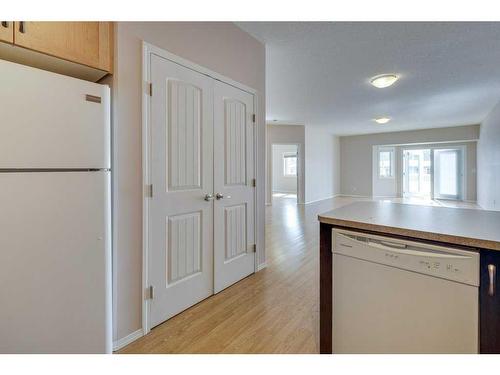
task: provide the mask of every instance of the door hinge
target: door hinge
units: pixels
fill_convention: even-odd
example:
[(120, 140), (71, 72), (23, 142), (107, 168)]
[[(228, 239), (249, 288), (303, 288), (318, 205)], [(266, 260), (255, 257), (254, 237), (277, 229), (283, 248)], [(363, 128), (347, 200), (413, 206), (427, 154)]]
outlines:
[(150, 286), (146, 289), (146, 292), (145, 299), (153, 299), (154, 297), (154, 288), (152, 285)]
[(146, 197), (152, 198), (153, 196), (153, 186), (151, 183), (150, 185), (146, 185), (145, 192)]
[(148, 84), (148, 95), (151, 96), (153, 95), (153, 86), (151, 82), (149, 83)]
[(250, 245), (248, 248), (248, 252), (251, 253), (256, 253), (256, 244), (252, 244), (254, 245)]
[(252, 116), (252, 122), (255, 123), (256, 121), (256, 116), (254, 113)]
[(251, 186), (254, 187), (256, 187), (256, 180), (254, 177), (251, 182)]

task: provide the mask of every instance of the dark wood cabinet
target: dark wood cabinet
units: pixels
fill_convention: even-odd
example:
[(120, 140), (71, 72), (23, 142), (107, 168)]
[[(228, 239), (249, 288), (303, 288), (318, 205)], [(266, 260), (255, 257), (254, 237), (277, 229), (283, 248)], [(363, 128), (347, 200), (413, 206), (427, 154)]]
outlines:
[(498, 289), (498, 282), (499, 278), (498, 274), (500, 267), (500, 251), (481, 250), (480, 257), (480, 291), (479, 296), (480, 310), (480, 353), (500, 353), (500, 292)]

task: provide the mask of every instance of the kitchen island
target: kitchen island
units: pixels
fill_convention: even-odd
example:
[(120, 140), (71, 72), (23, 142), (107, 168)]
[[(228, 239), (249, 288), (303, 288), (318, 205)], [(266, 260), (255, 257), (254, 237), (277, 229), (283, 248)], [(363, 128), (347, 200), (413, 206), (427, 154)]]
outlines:
[(402, 204), (383, 202), (372, 202), (366, 201), (351, 204), (319, 215), (320, 227), (320, 353), (332, 353), (332, 308), (333, 304), (332, 289), (332, 229), (339, 229), (403, 240), (415, 241), (429, 245), (446, 246), (479, 252), (480, 256), (479, 307), (479, 352), (484, 353), (500, 353), (500, 293), (496, 291), (497, 270), (500, 265), (500, 212), (469, 209), (460, 209)]

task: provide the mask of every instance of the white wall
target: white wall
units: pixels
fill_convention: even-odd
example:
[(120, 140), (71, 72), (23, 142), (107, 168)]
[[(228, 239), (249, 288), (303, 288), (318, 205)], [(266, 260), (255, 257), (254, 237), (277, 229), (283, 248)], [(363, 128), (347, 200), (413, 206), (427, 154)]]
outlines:
[(330, 198), (339, 193), (340, 183), (340, 155), (339, 138), (321, 128), (312, 126), (305, 127), (305, 142), (306, 146), (305, 161), (305, 203), (309, 203), (320, 200)]
[(500, 210), (500, 102), (486, 118), (481, 125), (480, 132), (480, 138), (478, 144), (477, 156), (478, 170), (478, 204), (485, 209), (492, 210)]
[(298, 203), (305, 203), (305, 176), (306, 172), (305, 161), (305, 154), (306, 150), (305, 143), (305, 127), (302, 125), (274, 125), (268, 124), (266, 128), (266, 153), (267, 157), (266, 168), (266, 204), (272, 204), (272, 177), (273, 173), (272, 156), (272, 144), (298, 144), (298, 156), (299, 160), (298, 173)]
[(114, 268), (116, 282), (114, 286), (115, 302), (115, 340), (123, 338), (142, 327), (141, 307), (142, 303), (142, 193), (141, 106), (142, 82), (142, 44), (143, 40), (246, 85), (258, 90), (257, 139), (257, 262), (262, 265), (265, 261), (264, 231), (265, 129), (265, 46), (233, 24), (225, 22), (117, 22), (115, 32), (115, 63), (113, 81), (113, 130), (114, 134), (113, 153), (114, 213)]
[(348, 195), (373, 196), (373, 145), (391, 145), (406, 144), (429, 143), (438, 143), (475, 140), (479, 139), (479, 125), (466, 126), (409, 131), (371, 134), (365, 135), (340, 137), (340, 157), (341, 161), (340, 174), (341, 186), (340, 190), (342, 194)]
[(272, 191), (275, 192), (287, 193), (296, 194), (297, 190), (297, 176), (284, 176), (283, 171), (283, 158), (284, 154), (289, 153), (297, 153), (298, 145), (274, 144), (272, 147), (273, 169), (272, 184)]

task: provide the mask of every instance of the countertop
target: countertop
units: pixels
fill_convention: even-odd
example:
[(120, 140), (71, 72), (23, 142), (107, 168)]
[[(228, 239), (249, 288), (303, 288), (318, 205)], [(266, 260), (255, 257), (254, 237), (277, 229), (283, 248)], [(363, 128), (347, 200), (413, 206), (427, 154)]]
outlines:
[(359, 229), (377, 232), (381, 234), (389, 234), (453, 244), (485, 249), (500, 250), (500, 212), (472, 209), (465, 209), (425, 206), (373, 201), (353, 203), (322, 214), (318, 216), (320, 222), (353, 229)]

